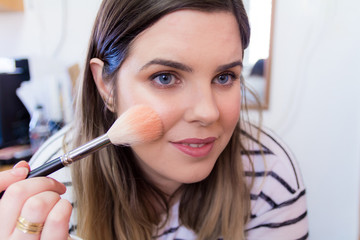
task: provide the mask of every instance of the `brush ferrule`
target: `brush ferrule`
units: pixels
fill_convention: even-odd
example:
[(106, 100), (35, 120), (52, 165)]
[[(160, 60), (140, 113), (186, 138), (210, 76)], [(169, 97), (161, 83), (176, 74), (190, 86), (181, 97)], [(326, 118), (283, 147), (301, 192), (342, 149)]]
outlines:
[(71, 164), (72, 162), (73, 164), (73, 161), (70, 157), (69, 159), (68, 153), (65, 154), (60, 157), (60, 159), (61, 161), (64, 166), (67, 166)]
[(92, 153), (99, 150), (104, 147), (110, 144), (111, 143), (107, 134), (105, 134), (101, 136), (69, 152), (60, 157), (61, 161), (64, 166), (67, 166), (76, 161), (83, 158)]

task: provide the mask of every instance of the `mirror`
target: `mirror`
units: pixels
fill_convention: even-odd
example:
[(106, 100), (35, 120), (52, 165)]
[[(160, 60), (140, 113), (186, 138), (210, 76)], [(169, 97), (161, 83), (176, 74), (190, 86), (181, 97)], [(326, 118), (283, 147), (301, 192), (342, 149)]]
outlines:
[(260, 103), (261, 109), (268, 109), (269, 105), (270, 82), (271, 70), (271, 56), (272, 42), (273, 28), (274, 10), (275, 0), (244, 0), (245, 7), (248, 14), (251, 30), (250, 43), (244, 54), (243, 65), (244, 63), (243, 72), (243, 76), (245, 80), (245, 84), (250, 90), (246, 91), (247, 103), (249, 109), (252, 109), (260, 107), (257, 103), (256, 98), (251, 95), (250, 91), (255, 93)]

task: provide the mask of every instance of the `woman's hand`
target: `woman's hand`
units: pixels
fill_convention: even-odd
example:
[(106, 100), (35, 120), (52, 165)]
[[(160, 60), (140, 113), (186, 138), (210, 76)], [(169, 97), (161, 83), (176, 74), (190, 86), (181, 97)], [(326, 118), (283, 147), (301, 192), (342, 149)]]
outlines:
[[(30, 169), (29, 165), (24, 161), (17, 164), (13, 169), (0, 172), (0, 192), (7, 189), (0, 201), (0, 239), (19, 240), (27, 239), (32, 240), (44, 239), (59, 240), (66, 240), (68, 237), (68, 226), (72, 208), (70, 203), (66, 200), (60, 198), (61, 194), (65, 193), (66, 189), (64, 185), (51, 178), (45, 177), (38, 177), (24, 180)], [(41, 232), (37, 233), (31, 233), (31, 229), (40, 229), (43, 223), (43, 228)], [(18, 223), (19, 219), (23, 219), (24, 223)], [(36, 222), (36, 227), (28, 226)]]

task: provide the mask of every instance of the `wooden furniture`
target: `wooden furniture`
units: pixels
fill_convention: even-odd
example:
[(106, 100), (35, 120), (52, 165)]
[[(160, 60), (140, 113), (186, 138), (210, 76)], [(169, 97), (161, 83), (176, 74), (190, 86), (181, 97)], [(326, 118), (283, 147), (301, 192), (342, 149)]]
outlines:
[(2, 165), (4, 166), (0, 166), (0, 172), (3, 171), (11, 169), (13, 166), (14, 165)]
[(18, 11), (24, 11), (24, 4), (23, 0), (0, 0), (0, 12)]

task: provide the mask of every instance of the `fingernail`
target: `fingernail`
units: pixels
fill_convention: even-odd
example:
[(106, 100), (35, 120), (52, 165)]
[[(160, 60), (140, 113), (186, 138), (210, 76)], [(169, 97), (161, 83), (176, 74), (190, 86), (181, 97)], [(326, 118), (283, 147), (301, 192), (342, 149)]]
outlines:
[(26, 162), (22, 160), (22, 161), (17, 162), (13, 167), (13, 168), (17, 168), (16, 167), (24, 162)]
[(25, 176), (28, 174), (28, 169), (23, 167), (19, 168), (14, 168), (11, 170), (11, 174), (18, 177)]

